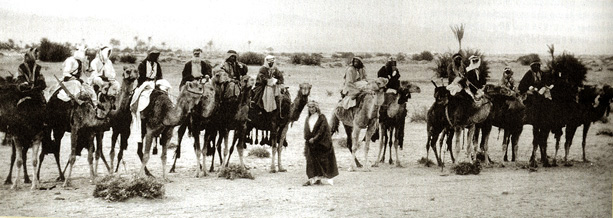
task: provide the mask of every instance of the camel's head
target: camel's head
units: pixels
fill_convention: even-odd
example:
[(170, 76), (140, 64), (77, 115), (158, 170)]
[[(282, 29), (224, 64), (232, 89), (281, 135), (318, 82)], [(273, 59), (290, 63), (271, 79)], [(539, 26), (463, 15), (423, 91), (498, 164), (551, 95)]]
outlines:
[(449, 90), (447, 90), (446, 86), (440, 86), (435, 88), (434, 93), (435, 103), (440, 104), (447, 104), (449, 99), (450, 94)]
[(138, 77), (139, 75), (137, 68), (132, 65), (129, 66), (124, 66), (123, 68), (124, 72), (123, 73), (123, 77), (124, 81), (134, 82)]
[(256, 81), (256, 78), (253, 77), (248, 75), (246, 75), (242, 77), (241, 78), (240, 86), (243, 87), (247, 87), (251, 88), (255, 85)]
[(204, 84), (202, 84), (196, 81), (190, 81), (185, 83), (185, 85), (181, 91), (180, 97), (178, 98), (183, 100), (183, 104), (182, 107), (186, 107), (185, 109), (189, 110), (193, 109), (195, 105), (199, 104), (203, 95), (205, 92)]
[(216, 84), (221, 84), (229, 82), (231, 80), (228, 74), (223, 70), (219, 69), (215, 71), (213, 75), (214, 75), (212, 81)]
[(309, 96), (310, 94), (310, 90), (311, 92), (312, 85), (308, 83), (303, 83), (299, 84), (299, 95), (304, 96)]
[(200, 103), (202, 106), (201, 116), (207, 118), (205, 117), (209, 117), (212, 115), (215, 108), (215, 88), (210, 84), (208, 83), (203, 86), (203, 92), (200, 101)]
[(419, 86), (415, 85), (408, 81), (404, 80), (402, 81), (400, 81), (400, 86), (398, 90), (399, 97), (398, 102), (398, 104), (402, 104), (408, 101), (411, 97), (411, 93), (420, 93), (421, 91)]
[[(383, 91), (385, 88), (389, 80), (386, 78), (378, 77), (378, 78), (373, 81), (372, 80), (373, 90), (376, 91)], [(371, 85), (371, 82), (369, 82), (369, 85)]]
[(99, 92), (98, 97), (98, 102), (96, 105), (96, 117), (99, 119), (105, 119), (111, 111), (115, 109), (115, 97), (111, 95), (107, 95)]

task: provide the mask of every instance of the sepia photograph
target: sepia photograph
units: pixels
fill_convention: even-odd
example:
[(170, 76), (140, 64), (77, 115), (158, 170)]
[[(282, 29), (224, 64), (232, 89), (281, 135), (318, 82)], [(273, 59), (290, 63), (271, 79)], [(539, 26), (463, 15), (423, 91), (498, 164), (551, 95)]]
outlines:
[(171, 1), (106, 0), (96, 1), (59, 0), (0, 0), (0, 174), (5, 181), (0, 186), (0, 217), (613, 217), (613, 118), (609, 118), (613, 96), (613, 0), (570, 1), (486, 0), (346, 0), (324, 1), (239, 0)]

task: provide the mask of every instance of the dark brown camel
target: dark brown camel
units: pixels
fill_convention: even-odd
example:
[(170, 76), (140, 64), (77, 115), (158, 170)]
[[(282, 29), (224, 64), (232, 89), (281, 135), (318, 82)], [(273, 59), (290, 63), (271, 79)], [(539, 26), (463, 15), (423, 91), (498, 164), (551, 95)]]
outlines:
[[(484, 96), (479, 104), (480, 105), (475, 105), (474, 100), (467, 94), (461, 92), (454, 96), (450, 96), (450, 100), (445, 112), (448, 121), (454, 130), (455, 136), (454, 156), (455, 158), (459, 158), (460, 146), (460, 137), (462, 132), (465, 128), (468, 129), (467, 139), (473, 139), (476, 131), (476, 124), (486, 122), (492, 108), (492, 104), (488, 96)], [(486, 158), (484, 164), (489, 164), (488, 149), (488, 140), (491, 128), (489, 130), (484, 128), (483, 135), (483, 147), (482, 145), (483, 152)], [(467, 145), (466, 150), (467, 156), (472, 162), (476, 157), (477, 146), (475, 144), (473, 149), (473, 140), (467, 140)]]
[[(380, 140), (380, 147), (377, 160), (381, 160), (382, 163), (385, 158), (385, 150), (387, 142), (389, 142), (390, 152), (389, 164), (393, 164), (392, 153), (392, 143), (396, 152), (396, 166), (402, 167), (398, 154), (398, 146), (402, 150), (404, 137), (404, 126), (407, 113), (406, 105), (408, 100), (411, 98), (411, 93), (420, 93), (421, 91), (419, 86), (413, 84), (408, 81), (400, 81), (400, 86), (396, 93), (385, 93), (385, 100), (379, 111), (379, 135), (383, 136)], [(378, 166), (379, 161), (375, 161), (373, 167)], [(381, 158), (382, 149), (383, 151), (383, 157)]]
[(154, 89), (150, 96), (150, 104), (142, 112), (142, 123), (145, 127), (143, 135), (145, 139), (144, 147), (144, 151), (141, 150), (137, 151), (141, 157), (142, 162), (141, 171), (142, 174), (147, 174), (146, 170), (146, 166), (150, 156), (151, 146), (154, 138), (160, 136), (160, 143), (162, 147), (162, 152), (161, 156), (162, 164), (162, 178), (166, 180), (166, 163), (168, 144), (172, 136), (172, 132), (174, 127), (185, 121), (188, 114), (200, 101), (206, 89), (203, 85), (196, 82), (187, 82), (183, 88), (177, 100), (177, 104), (173, 105), (167, 92), (158, 89)]
[[(71, 154), (67, 166), (67, 168), (69, 164), (68, 173), (63, 185), (64, 187), (68, 186), (74, 164), (76, 160), (76, 156), (80, 154), (83, 149), (88, 149), (88, 162), (90, 169), (91, 182), (93, 182), (96, 176), (93, 164), (94, 152), (98, 152), (105, 163), (104, 156), (102, 153), (102, 144), (98, 144), (94, 147), (93, 141), (96, 133), (106, 126), (109, 121), (108, 116), (114, 104), (114, 97), (106, 95), (102, 93), (98, 95), (98, 101), (96, 105), (89, 97), (81, 97), (85, 92), (81, 92), (79, 98), (72, 95), (68, 89), (56, 78), (58, 82), (60, 82), (60, 87), (70, 96), (72, 107), (69, 111), (70, 111), (69, 119), (71, 136)], [(111, 169), (107, 165), (107, 169), (111, 174)]]
[[(22, 90), (17, 82), (13, 79), (0, 78), (0, 83), (0, 110), (0, 125), (4, 127), (8, 135), (12, 137), (14, 150), (13, 154), (16, 158), (16, 177), (10, 189), (14, 189), (19, 186), (21, 167), (24, 167), (24, 174), (27, 175), (25, 163), (27, 151), (31, 148), (33, 149), (32, 156), (32, 164), (34, 169), (40, 162), (38, 161), (37, 154), (41, 145), (43, 131), (44, 111), (45, 104), (39, 99), (27, 97), (36, 94), (37, 90)], [(39, 182), (39, 177), (35, 175), (31, 188), (36, 189)], [(11, 176), (9, 172), (9, 181)]]
[[(434, 154), (437, 161), (438, 166), (442, 166), (445, 164), (441, 161), (442, 157), (442, 142), (445, 135), (448, 135), (447, 140), (447, 149), (450, 153), (452, 161), (455, 163), (455, 159), (453, 155), (452, 148), (453, 130), (450, 126), (450, 124), (446, 117), (446, 106), (448, 102), (450, 95), (449, 91), (446, 88), (446, 86), (438, 86), (433, 80), (432, 82), (435, 87), (434, 95), (435, 101), (428, 111), (427, 118), (427, 139), (426, 146), (427, 154), (426, 159), (429, 155), (429, 149), (432, 148)], [(437, 152), (436, 143), (440, 134), (443, 134), (441, 138), (441, 156)]]
[[(217, 111), (217, 115), (214, 116), (213, 126), (214, 130), (220, 136), (215, 147), (220, 148), (223, 139), (224, 145), (223, 157), (221, 159), (222, 164), (221, 167), (223, 168), (228, 166), (231, 152), (228, 154), (228, 136), (230, 131), (234, 131), (231, 151), (237, 145), (240, 161), (240, 165), (244, 167), (243, 155), (243, 151), (245, 148), (245, 139), (247, 132), (247, 124), (252, 92), (253, 83), (249, 83), (250, 77), (246, 76), (242, 76), (240, 87), (232, 82), (228, 83), (221, 93), (221, 101), (219, 107), (224, 109)], [(212, 162), (210, 171), (215, 170)], [(241, 90), (237, 96), (236, 89)]]
[(308, 101), (308, 98), (312, 85), (307, 83), (301, 83), (297, 94), (292, 103), (290, 95), (287, 89), (283, 89), (281, 96), (281, 105), (275, 110), (268, 113), (259, 108), (251, 106), (249, 109), (249, 120), (247, 123), (247, 130), (253, 129), (270, 131), (270, 143), (272, 150), (270, 172), (273, 173), (277, 172), (277, 167), (275, 164), (275, 155), (278, 161), (278, 172), (284, 172), (288, 171), (282, 166), (281, 157), (281, 153), (285, 143), (287, 131), (289, 127), (289, 123), (297, 120), (300, 114)]
[[(491, 126), (495, 126), (504, 131), (503, 143), (502, 146), (504, 154), (504, 161), (508, 161), (508, 157), (507, 153), (509, 142), (512, 146), (512, 156), (511, 161), (515, 161), (518, 147), (518, 141), (523, 129), (525, 113), (525, 107), (517, 94), (513, 91), (504, 87), (493, 85), (486, 85), (484, 89), (485, 94), (490, 97), (493, 104), (488, 121), (476, 125), (479, 130), (485, 128), (491, 130)], [(483, 143), (485, 140), (481, 139)]]
[[(115, 147), (118, 138), (121, 136), (120, 143), (119, 152), (117, 155), (117, 166), (113, 171), (118, 172), (119, 165), (123, 157), (123, 151), (127, 149), (128, 143), (128, 139), (130, 135), (130, 128), (132, 120), (130, 109), (130, 103), (135, 87), (135, 82), (138, 77), (138, 71), (134, 66), (126, 67), (124, 66), (123, 78), (119, 95), (119, 99), (115, 103), (115, 110), (112, 110), (109, 114), (109, 125), (112, 129), (111, 148), (109, 155), (110, 157), (110, 167), (112, 172), (114, 167)], [(97, 143), (102, 144), (103, 132), (99, 132), (96, 137)]]
[[(369, 89), (367, 92), (362, 92), (358, 97), (358, 105), (349, 109), (345, 109), (340, 105), (335, 109), (330, 121), (330, 125), (333, 133), (338, 131), (338, 127), (341, 121), (342, 122), (347, 135), (347, 146), (351, 153), (353, 159), (352, 164), (349, 170), (354, 171), (363, 165), (358, 160), (355, 154), (360, 147), (359, 138), (360, 129), (366, 129), (366, 139), (372, 138), (372, 137), (378, 126), (379, 107), (384, 101), (384, 92), (383, 90), (388, 82), (386, 78), (377, 78), (376, 80), (370, 81), (368, 85)], [(368, 153), (370, 144), (370, 140), (365, 140), (364, 164), (368, 169)], [(355, 147), (351, 144), (354, 140), (356, 143)]]
[[(571, 113), (565, 113), (570, 116), (567, 121), (566, 126), (566, 140), (564, 146), (565, 151), (564, 162), (569, 166), (568, 159), (569, 150), (577, 128), (583, 124), (582, 148), (583, 154), (583, 161), (588, 163), (588, 160), (585, 153), (586, 139), (591, 123), (600, 120), (605, 115), (608, 108), (613, 97), (613, 89), (608, 85), (606, 85), (600, 89), (594, 86), (584, 86), (582, 90), (578, 93), (579, 101), (575, 106), (567, 108), (574, 109)], [(559, 141), (556, 144), (556, 151), (554, 157), (553, 164), (556, 165), (559, 146)], [(596, 99), (599, 102), (596, 104)]]
[[(12, 172), (14, 164), (16, 160), (16, 149), (14, 144), (12, 140), (13, 137), (9, 135), (7, 127), (9, 123), (14, 122), (11, 118), (16, 112), (16, 105), (19, 100), (19, 96), (14, 90), (16, 86), (14, 77), (0, 77), (0, 94), (1, 102), (7, 102), (7, 104), (0, 104), (0, 131), (4, 132), (5, 136), (4, 141), (10, 141), (12, 149), (9, 173), (5, 181), (5, 185), (13, 184), (12, 177)], [(24, 173), (24, 183), (31, 183), (27, 171), (27, 167), (23, 167)], [(22, 156), (22, 160), (27, 160), (27, 149), (22, 149), (22, 153), (20, 155)], [(14, 104), (8, 104), (8, 102), (14, 102)]]
[(564, 110), (558, 102), (554, 102), (551, 98), (551, 86), (541, 88), (540, 92), (534, 92), (530, 100), (526, 99), (526, 123), (532, 124), (533, 128), (533, 149), (530, 160), (530, 167), (537, 167), (536, 158), (536, 153), (537, 149), (540, 149), (541, 157), (541, 161), (544, 167), (550, 167), (546, 151), (547, 151), (547, 141), (549, 134), (552, 130), (560, 130), (563, 126), (565, 121), (560, 118), (564, 117)]

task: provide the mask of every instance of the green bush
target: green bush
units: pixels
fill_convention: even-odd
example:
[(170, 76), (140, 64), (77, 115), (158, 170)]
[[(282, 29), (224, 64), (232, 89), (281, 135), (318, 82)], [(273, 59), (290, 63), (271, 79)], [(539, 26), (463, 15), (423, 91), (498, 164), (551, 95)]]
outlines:
[(110, 59), (112, 63), (116, 63), (116, 61), (118, 58), (118, 56), (114, 54), (113, 54), (109, 57), (109, 61)]
[(63, 62), (67, 58), (71, 56), (71, 51), (70, 44), (67, 43), (63, 44), (52, 42), (46, 38), (42, 38), (40, 43), (40, 47), (38, 49), (40, 53), (39, 59), (42, 61), (55, 62)]
[(309, 55), (310, 54), (302, 53), (294, 53), (290, 59), (292, 64), (309, 65), (320, 66), (323, 56), (319, 54), (313, 53)]
[(533, 54), (524, 55), (519, 57), (517, 60), (520, 64), (527, 66), (531, 63), (535, 61), (540, 61), (540, 56), (539, 58), (538, 54), (532, 53)]
[(247, 65), (263, 65), (265, 56), (263, 54), (259, 54), (254, 52), (247, 52), (245, 53), (240, 55), (238, 59), (238, 61), (239, 61)]
[(389, 57), (392, 55), (389, 53), (376, 53), (375, 56), (378, 57)]
[(120, 55), (119, 61), (120, 59), (120, 62), (124, 63), (128, 63), (132, 64), (136, 63), (137, 58), (136, 57), (135, 55), (130, 54), (126, 54), (121, 56)]
[(426, 61), (432, 61), (434, 58), (433, 54), (431, 52), (427, 51), (424, 51), (419, 54), (415, 54), (412, 56), (412, 60), (419, 61), (425, 60)]
[(246, 169), (236, 164), (230, 164), (229, 166), (222, 169), (219, 174), (218, 177), (222, 177), (228, 179), (233, 180), (236, 178), (241, 178), (254, 179), (253, 175)]

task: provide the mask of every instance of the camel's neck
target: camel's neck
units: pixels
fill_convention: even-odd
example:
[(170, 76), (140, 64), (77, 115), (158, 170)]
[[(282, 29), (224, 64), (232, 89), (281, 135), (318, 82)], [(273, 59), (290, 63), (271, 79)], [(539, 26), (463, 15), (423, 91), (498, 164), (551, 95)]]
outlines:
[(186, 94), (181, 94), (178, 99), (177, 102), (176, 106), (172, 107), (170, 105), (171, 109), (164, 119), (164, 124), (168, 126), (177, 126), (180, 122), (182, 120), (185, 118), (193, 106), (190, 107), (191, 103), (189, 100), (190, 97), (185, 95)]
[(131, 99), (130, 100), (132, 93), (133, 85), (135, 81), (134, 80), (130, 80), (124, 79), (121, 86), (120, 95), (118, 100), (116, 103), (117, 108), (121, 110), (130, 108), (129, 107), (129, 106)]
[(293, 101), (290, 108), (290, 121), (296, 121), (298, 120), (301, 113), (307, 103), (308, 99), (308, 95), (303, 95), (300, 93), (298, 93), (298, 94), (294, 100)]
[(607, 100), (600, 100), (599, 104), (593, 109), (594, 113), (594, 117), (592, 117), (592, 121), (596, 121), (603, 117), (605, 114), (610, 103), (610, 99), (605, 99)]
[(93, 128), (98, 127), (105, 125), (106, 119), (99, 119), (97, 114), (96, 107), (90, 102), (86, 102), (80, 105), (77, 105), (77, 109), (76, 114), (81, 114), (82, 117), (83, 115), (83, 120), (81, 120), (82, 124), (82, 126), (87, 127)]

